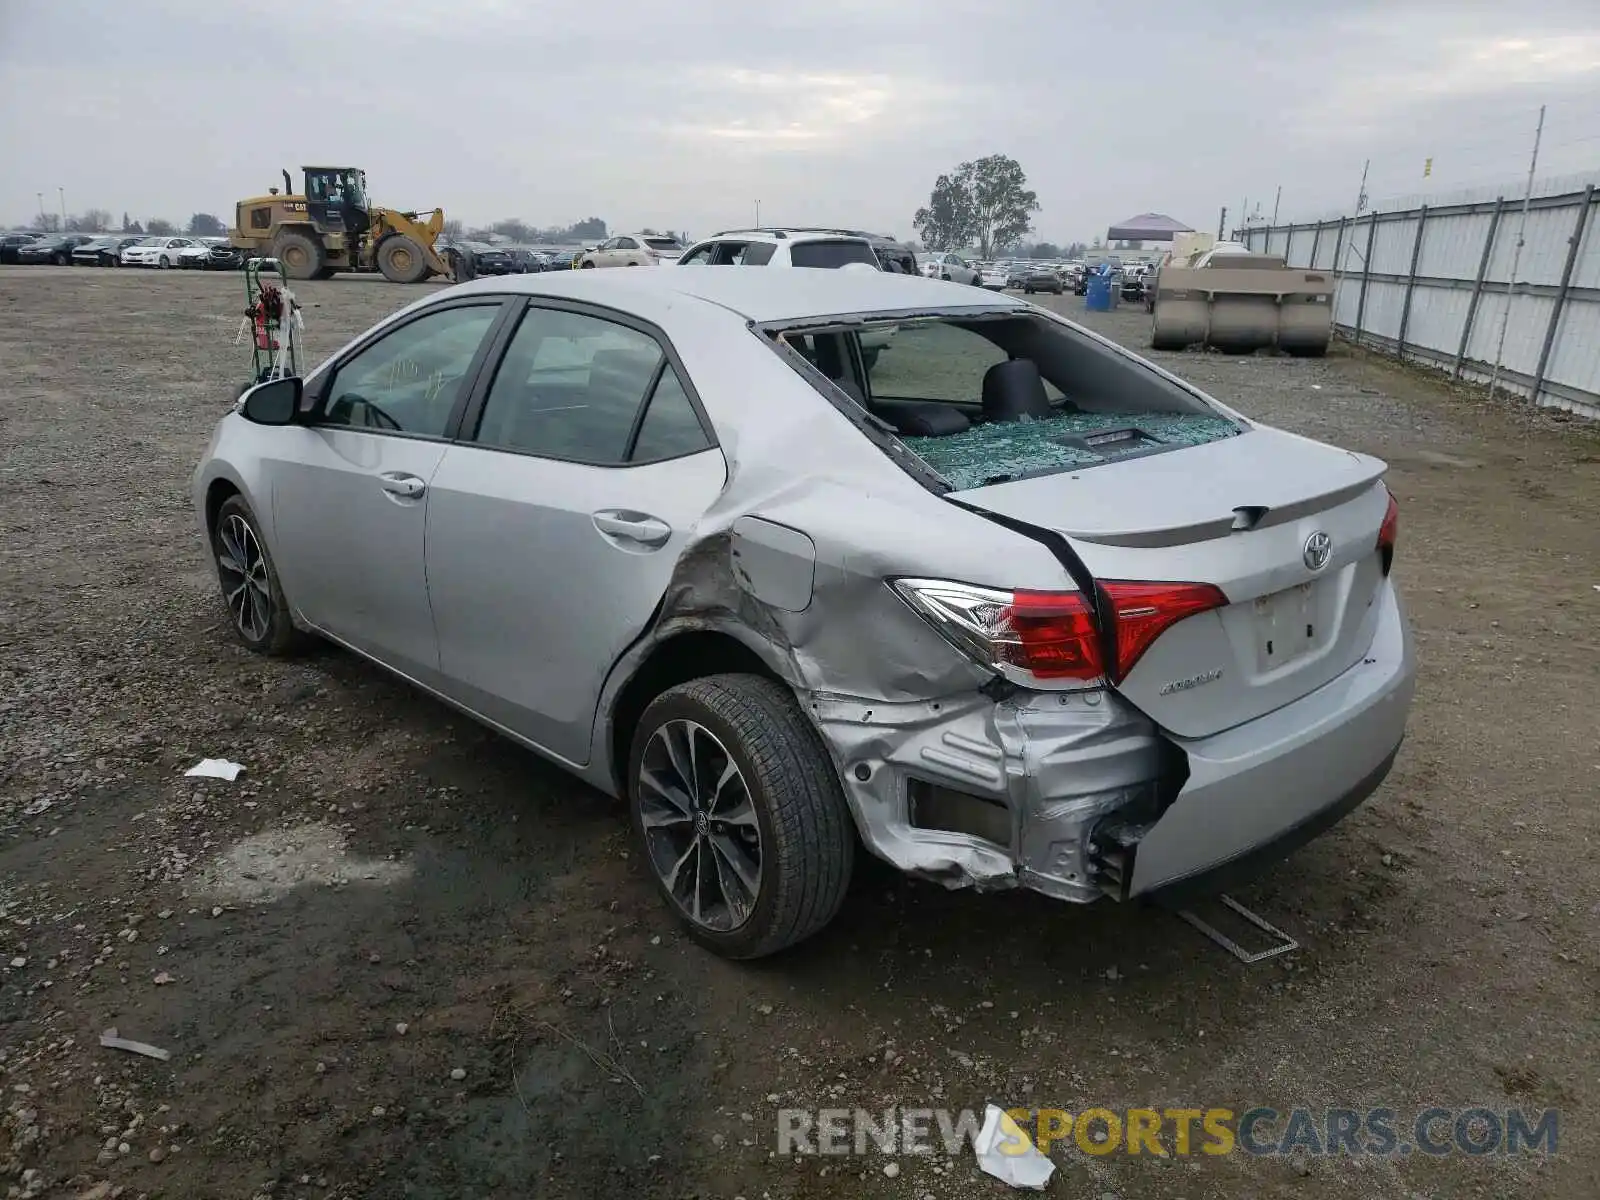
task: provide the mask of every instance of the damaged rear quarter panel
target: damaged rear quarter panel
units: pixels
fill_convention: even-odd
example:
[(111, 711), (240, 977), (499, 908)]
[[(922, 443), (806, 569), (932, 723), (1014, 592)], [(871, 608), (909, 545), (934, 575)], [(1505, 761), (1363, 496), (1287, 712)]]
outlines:
[[(1066, 898), (1095, 898), (1083, 845), (1092, 822), (1156, 776), (1157, 741), (1146, 720), (1109, 695), (1018, 693), (999, 704), (986, 689), (995, 677), (952, 646), (886, 586), (892, 576), (920, 576), (1007, 588), (1060, 589), (1072, 581), (1048, 548), (938, 498), (896, 465), (751, 330), (731, 339), (713, 323), (673, 339), (717, 432), (729, 468), (726, 488), (693, 532), (653, 623), (614, 670), (599, 708), (596, 746), (613, 744), (608, 718), (619, 690), (657, 646), (682, 633), (714, 630), (737, 640), (791, 686), (823, 737), (868, 848), (903, 869), (954, 885), (1011, 886), (1021, 881)], [(1012, 844), (1003, 846), (971, 836), (915, 829), (907, 817), (906, 782), (911, 776), (1000, 800), (1012, 815)], [(611, 777), (611, 755), (596, 754), (590, 779), (618, 794), (622, 782)]]

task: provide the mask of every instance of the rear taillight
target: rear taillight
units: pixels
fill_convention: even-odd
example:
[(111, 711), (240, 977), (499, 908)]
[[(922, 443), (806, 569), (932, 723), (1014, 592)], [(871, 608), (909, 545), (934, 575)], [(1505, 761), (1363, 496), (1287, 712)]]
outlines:
[(1399, 511), (1397, 499), (1389, 492), (1386, 512), (1381, 525), (1377, 541), (1377, 548), (1381, 555), (1382, 569), (1386, 576), (1391, 568), (1397, 540)]
[(1080, 592), (1010, 591), (928, 579), (900, 579), (892, 581), (894, 591), (950, 641), (977, 661), (1016, 681), (1076, 681), (1087, 684), (1098, 683), (1104, 676), (1098, 628), (1090, 605)]
[(1100, 585), (1111, 634), (1103, 638), (1093, 605), (1078, 591), (1001, 590), (936, 580), (902, 579), (891, 582), (897, 593), (954, 644), (985, 665), (1020, 683), (1074, 681), (1089, 685), (1122, 680), (1161, 633), (1188, 617), (1227, 605), (1228, 599), (1218, 588), (1210, 584), (1109, 581)]
[(1186, 618), (1226, 606), (1228, 601), (1224, 593), (1212, 584), (1127, 581), (1104, 581), (1100, 585), (1113, 626), (1114, 660), (1108, 673), (1115, 683), (1124, 679), (1153, 642), (1166, 630)]

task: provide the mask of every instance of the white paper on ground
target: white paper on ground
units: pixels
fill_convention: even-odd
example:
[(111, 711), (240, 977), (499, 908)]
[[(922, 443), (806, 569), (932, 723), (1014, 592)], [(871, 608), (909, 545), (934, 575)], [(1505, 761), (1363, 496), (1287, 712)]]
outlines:
[(204, 759), (195, 766), (185, 772), (186, 777), (216, 778), (233, 782), (244, 769), (242, 765), (223, 759)]
[(1026, 1133), (998, 1106), (990, 1104), (986, 1106), (984, 1124), (973, 1144), (980, 1170), (1016, 1188), (1044, 1190), (1055, 1169), (1055, 1164), (1035, 1147)]

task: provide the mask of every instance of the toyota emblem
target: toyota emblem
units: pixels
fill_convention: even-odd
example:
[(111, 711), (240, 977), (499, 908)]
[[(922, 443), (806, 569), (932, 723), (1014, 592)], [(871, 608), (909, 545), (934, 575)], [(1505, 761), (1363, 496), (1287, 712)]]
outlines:
[(1330, 560), (1332, 547), (1331, 537), (1324, 531), (1318, 530), (1310, 535), (1304, 544), (1302, 559), (1305, 566), (1312, 571), (1318, 571), (1324, 568)]

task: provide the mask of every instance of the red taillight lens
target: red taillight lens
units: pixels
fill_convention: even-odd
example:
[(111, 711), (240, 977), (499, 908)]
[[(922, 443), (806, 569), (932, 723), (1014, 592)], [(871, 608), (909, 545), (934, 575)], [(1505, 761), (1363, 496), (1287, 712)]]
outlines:
[(1009, 622), (1016, 640), (1005, 647), (1007, 660), (1041, 678), (1097, 679), (1105, 672), (1101, 660), (1099, 634), (1093, 614), (1081, 592), (1059, 593), (1020, 590), (1015, 592), (1009, 610)]
[(1220, 589), (1210, 584), (1119, 581), (1106, 581), (1101, 584), (1114, 624), (1115, 661), (1108, 673), (1115, 683), (1125, 678), (1156, 638), (1176, 623), (1197, 614), (1226, 606), (1229, 601)]
[(1387, 509), (1380, 528), (1376, 547), (1381, 552), (1383, 573), (1388, 574), (1392, 565), (1397, 540), (1399, 512), (1397, 501), (1391, 492), (1388, 497)]

